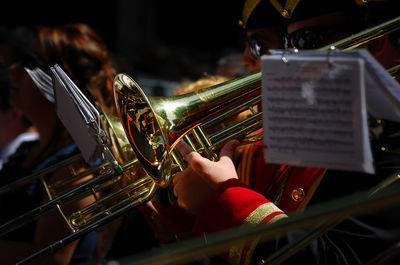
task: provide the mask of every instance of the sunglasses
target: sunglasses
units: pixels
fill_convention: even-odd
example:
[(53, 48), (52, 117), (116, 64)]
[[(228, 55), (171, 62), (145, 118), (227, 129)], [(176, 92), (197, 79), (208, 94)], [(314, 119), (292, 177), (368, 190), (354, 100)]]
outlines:
[[(336, 26), (322, 26), (306, 28), (302, 28), (293, 32), (289, 34), (285, 34), (280, 45), (280, 49), (290, 49), (294, 48), (299, 49), (315, 49), (322, 46), (329, 39), (338, 34), (346, 33), (346, 31), (343, 27), (335, 25)], [(250, 53), (255, 60), (261, 59), (261, 55), (268, 53), (269, 48), (265, 40), (264, 40), (258, 36), (254, 37), (250, 36), (246, 39), (246, 44), (249, 49)]]
[(331, 26), (321, 26), (305, 28), (302, 28), (291, 33), (285, 35), (284, 40), (284, 45), (283, 45), (285, 49), (293, 48), (302, 49), (316, 49), (322, 46), (327, 44), (328, 40), (339, 34), (347, 33), (347, 30), (343, 26), (337, 25), (333, 25), (335, 26), (329, 25)]
[(255, 37), (251, 37), (251, 36), (246, 39), (246, 44), (249, 49), (250, 53), (255, 60), (257, 60), (261, 58), (261, 55), (265, 54), (266, 50), (266, 46), (262, 40)]

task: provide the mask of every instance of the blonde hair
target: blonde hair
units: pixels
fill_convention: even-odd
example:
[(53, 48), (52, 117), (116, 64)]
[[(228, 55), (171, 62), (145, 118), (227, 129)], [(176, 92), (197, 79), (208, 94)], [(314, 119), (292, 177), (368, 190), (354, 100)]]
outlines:
[(174, 93), (175, 96), (197, 91), (201, 89), (216, 85), (223, 82), (230, 80), (230, 78), (223, 76), (218, 75), (215, 75), (211, 76), (207, 76), (194, 81), (183, 82), (182, 84), (178, 86)]
[[(211, 76), (207, 76), (199, 79), (195, 81), (191, 81), (185, 82), (178, 86), (173, 95), (176, 96), (186, 94), (188, 93), (197, 91), (201, 89), (209, 87), (231, 80), (231, 78), (221, 75), (213, 75)], [(245, 110), (240, 113), (237, 114), (236, 118), (231, 121), (232, 122), (237, 122), (246, 118), (250, 115), (251, 115), (251, 111), (249, 110)], [(256, 111), (258, 107), (259, 106), (255, 106)]]

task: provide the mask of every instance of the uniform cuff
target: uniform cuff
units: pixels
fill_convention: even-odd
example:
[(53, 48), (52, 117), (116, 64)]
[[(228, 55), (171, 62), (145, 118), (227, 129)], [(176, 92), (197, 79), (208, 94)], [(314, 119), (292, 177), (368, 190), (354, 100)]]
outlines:
[(207, 234), (226, 229), (243, 224), (243, 223), (250, 214), (261, 205), (269, 202), (264, 196), (250, 189), (238, 179), (230, 179), (218, 185), (216, 190), (201, 209), (197, 215), (194, 226), (194, 234), (197, 235)]

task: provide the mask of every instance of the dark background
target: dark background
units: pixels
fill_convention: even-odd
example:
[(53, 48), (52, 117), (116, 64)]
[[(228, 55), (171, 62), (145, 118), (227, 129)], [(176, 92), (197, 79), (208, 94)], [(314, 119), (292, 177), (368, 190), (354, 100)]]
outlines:
[(240, 53), (242, 48), (242, 32), (238, 24), (239, 15), (241, 11), (240, 1), (234, 0), (172, 1), (158, 0), (133, 0), (99, 1), (74, 0), (66, 1), (40, 1), (3, 1), (1, 20), (2, 26), (31, 25), (55, 25), (76, 22), (83, 22), (92, 26), (103, 38), (107, 44), (110, 51), (116, 58), (121, 70), (140, 80), (147, 86), (162, 86), (167, 90), (183, 80), (194, 80), (202, 76), (215, 73), (218, 61), (221, 57), (234, 53)]

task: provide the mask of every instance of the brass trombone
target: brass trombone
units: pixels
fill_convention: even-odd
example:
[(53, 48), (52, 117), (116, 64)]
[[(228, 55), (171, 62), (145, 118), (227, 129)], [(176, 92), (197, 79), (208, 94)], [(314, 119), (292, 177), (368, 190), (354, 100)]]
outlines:
[[(139, 179), (130, 186), (136, 196), (129, 198), (130, 202), (121, 208), (115, 210), (115, 216), (106, 211), (98, 214), (92, 214), (100, 209), (95, 206), (89, 211), (96, 219), (92, 221), (85, 221), (86, 209), (75, 213), (73, 225), (78, 225), (80, 230), (23, 260), (18, 264), (25, 264), (40, 256), (46, 255), (76, 239), (83, 234), (102, 225), (124, 211), (151, 199), (159, 187), (168, 187), (175, 171), (184, 168), (184, 163), (174, 148), (177, 142), (183, 139), (199, 152), (212, 159), (216, 159), (219, 148), (229, 139), (239, 139), (242, 143), (246, 141), (250, 142), (260, 140), (262, 136), (259, 132), (262, 126), (262, 113), (258, 106), (261, 101), (261, 72), (256, 72), (245, 76), (231, 80), (221, 84), (184, 95), (166, 98), (160, 97), (148, 97), (134, 80), (125, 74), (119, 74), (115, 77), (114, 86), (114, 95), (119, 117), (125, 132), (124, 136), (117, 135), (114, 140), (126, 138), (135, 153), (139, 162), (132, 161), (133, 164), (140, 164), (149, 176)], [(362, 31), (353, 42), (366, 38), (377, 32), (382, 36), (400, 28), (400, 16), (390, 21), (373, 28)], [(244, 119), (237, 120), (237, 115), (245, 111), (252, 113)], [(352, 46), (352, 39), (346, 39), (346, 46)], [(146, 188), (143, 192), (137, 192), (136, 187), (142, 191), (142, 185)], [(124, 164), (122, 168), (124, 172), (129, 166)], [(114, 177), (118, 174), (110, 173)], [(86, 225), (91, 222), (91, 227)], [(111, 198), (115, 194), (110, 194)]]

